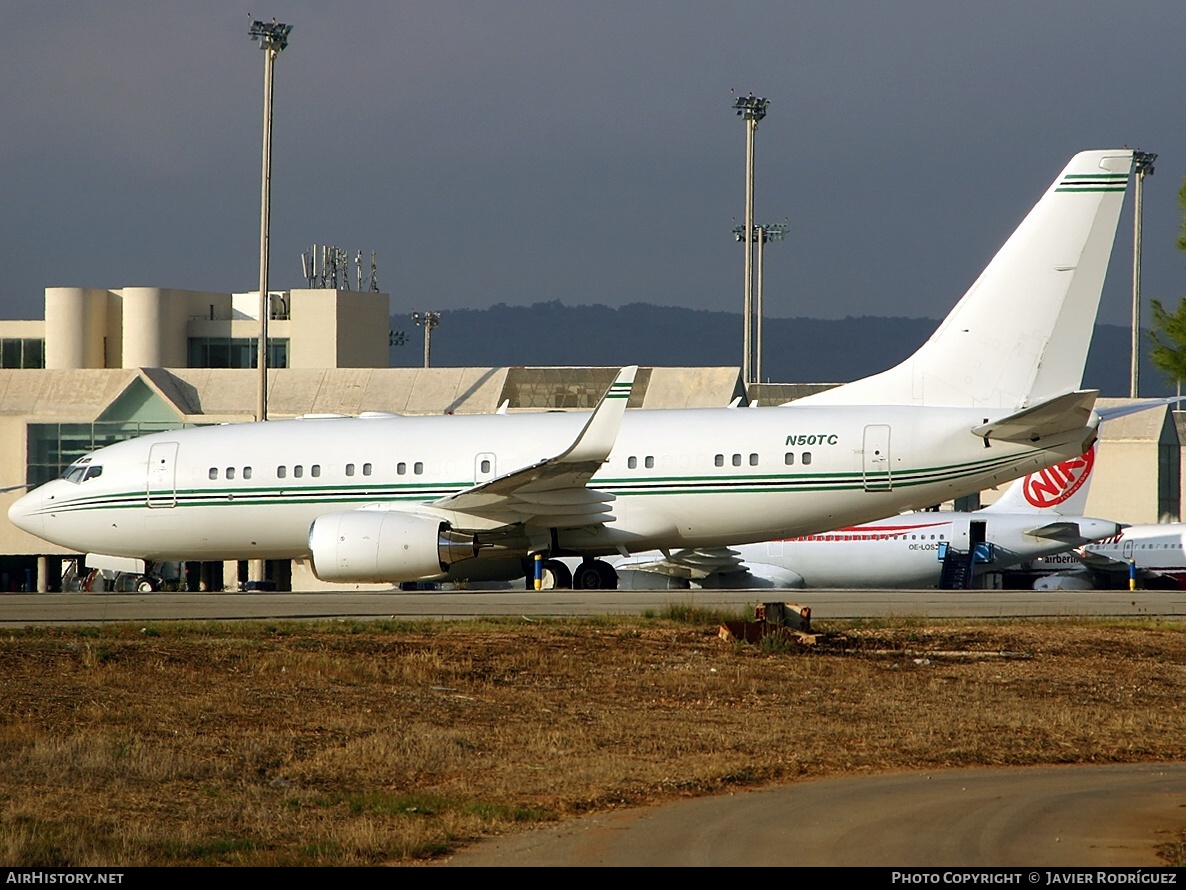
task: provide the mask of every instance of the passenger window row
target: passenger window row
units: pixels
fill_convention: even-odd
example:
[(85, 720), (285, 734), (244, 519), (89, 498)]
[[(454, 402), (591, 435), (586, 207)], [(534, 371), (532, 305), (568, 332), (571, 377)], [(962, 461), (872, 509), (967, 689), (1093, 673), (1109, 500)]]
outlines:
[[(799, 455), (798, 462), (805, 466), (812, 464), (812, 452), (808, 451)], [(794, 466), (797, 461), (796, 454), (792, 452), (785, 452), (784, 462), (785, 466)], [(730, 460), (732, 466), (739, 467), (743, 465), (743, 455), (739, 453), (733, 453)], [(714, 466), (721, 467), (726, 466), (726, 454), (716, 454), (714, 458)], [(748, 458), (748, 466), (758, 466), (760, 462), (759, 453), (749, 453)]]
[[(238, 473), (237, 467), (229, 467), (222, 471), (225, 479), (234, 480)], [(242, 467), (241, 478), (245, 480), (251, 479), (253, 474), (252, 466)], [(220, 472), (219, 468), (211, 467), (208, 472), (208, 478), (212, 480), (216, 480), (220, 478)]]
[[(208, 471), (208, 478), (213, 481), (222, 478), (229, 480), (234, 480), (238, 477), (249, 481), (253, 476), (253, 469), (249, 465), (241, 468), (229, 467), (222, 469), (212, 466)], [(306, 473), (306, 466), (298, 464), (291, 467), (293, 478), (304, 478)], [(313, 464), (308, 467), (308, 475), (313, 478), (320, 478), (322, 471), (321, 465)], [(288, 465), (279, 465), (276, 469), (276, 477), (280, 479), (288, 478), (289, 470)], [(356, 472), (356, 464), (350, 463), (345, 465), (345, 476), (352, 477)], [(373, 467), (371, 463), (363, 463), (362, 468), (362, 475), (367, 476), (372, 475)]]
[[(292, 469), (294, 478), (303, 478), (304, 474), (304, 465), (294, 465)], [(321, 471), (320, 465), (312, 465), (310, 468), (310, 476), (319, 478)], [(277, 478), (286, 478), (287, 474), (287, 467), (283, 465), (277, 467)]]
[[(732, 466), (739, 467), (743, 465), (743, 455), (739, 453), (734, 453), (731, 457), (731, 462)], [(759, 466), (759, 455), (751, 452), (748, 456), (748, 466)], [(725, 454), (717, 454), (714, 458), (714, 465), (718, 467), (725, 466)]]
[[(867, 541), (890, 540), (894, 541), (917, 540), (928, 540), (928, 535), (888, 534), (850, 534), (828, 533), (829, 534), (808, 535), (790, 539), (794, 541), (852, 541), (856, 540)], [(945, 535), (938, 535), (930, 534), (929, 540), (945, 541)]]

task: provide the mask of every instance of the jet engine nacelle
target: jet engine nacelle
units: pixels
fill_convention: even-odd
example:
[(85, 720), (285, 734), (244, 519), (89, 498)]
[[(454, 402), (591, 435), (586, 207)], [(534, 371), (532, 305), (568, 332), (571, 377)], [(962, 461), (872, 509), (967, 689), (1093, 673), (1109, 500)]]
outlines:
[(1083, 572), (1069, 572), (1067, 573), (1053, 573), (1041, 576), (1033, 583), (1033, 589), (1041, 591), (1084, 591), (1096, 589), (1089, 575)]
[(315, 575), (323, 581), (346, 582), (412, 581), (440, 577), (453, 563), (476, 556), (477, 545), (473, 535), (453, 531), (447, 521), (428, 515), (385, 510), (358, 510), (320, 516), (314, 521), (309, 531), (309, 545)]
[(780, 566), (767, 564), (756, 563), (747, 566), (748, 571), (739, 575), (735, 586), (740, 588), (803, 589), (806, 585), (804, 578), (798, 573), (790, 569)]

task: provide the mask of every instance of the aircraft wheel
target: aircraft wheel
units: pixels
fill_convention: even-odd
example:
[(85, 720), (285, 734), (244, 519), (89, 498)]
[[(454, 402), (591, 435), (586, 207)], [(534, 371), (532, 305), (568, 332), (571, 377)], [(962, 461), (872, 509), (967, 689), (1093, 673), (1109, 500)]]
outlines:
[(156, 580), (148, 576), (143, 576), (136, 582), (136, 591), (142, 593), (148, 593), (155, 592), (158, 588)]
[(618, 577), (616, 571), (607, 563), (602, 560), (583, 561), (573, 574), (573, 590), (617, 589)]
[(564, 563), (558, 560), (546, 560), (543, 565), (543, 578), (542, 585), (543, 589), (572, 589), (573, 583), (572, 573)]

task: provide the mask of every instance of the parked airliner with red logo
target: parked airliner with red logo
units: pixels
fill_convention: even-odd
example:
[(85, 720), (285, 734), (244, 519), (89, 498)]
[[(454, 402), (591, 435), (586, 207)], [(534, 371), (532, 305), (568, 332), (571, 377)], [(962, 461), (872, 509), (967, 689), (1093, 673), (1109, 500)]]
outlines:
[(1130, 565), (1135, 567), (1136, 587), (1147, 589), (1186, 589), (1186, 522), (1127, 526), (1117, 534), (1080, 548), (1069, 566), (1050, 559), (1035, 561), (1034, 570), (1055, 569), (1039, 578), (1034, 585), (1036, 589), (1059, 590), (1126, 589), (1129, 583)]
[[(995, 504), (976, 512), (915, 512), (828, 532), (723, 549), (674, 552), (666, 557), (655, 554), (616, 561), (622, 586), (654, 587), (654, 573), (680, 579), (698, 587), (761, 588), (962, 588), (975, 586), (985, 576), (1045, 555), (1069, 551), (1086, 543), (1119, 534), (1120, 526), (1113, 521), (1083, 517), (1095, 455), (1094, 447), (1081, 456), (1031, 474), (1012, 484)], [(652, 576), (634, 578), (630, 570)]]

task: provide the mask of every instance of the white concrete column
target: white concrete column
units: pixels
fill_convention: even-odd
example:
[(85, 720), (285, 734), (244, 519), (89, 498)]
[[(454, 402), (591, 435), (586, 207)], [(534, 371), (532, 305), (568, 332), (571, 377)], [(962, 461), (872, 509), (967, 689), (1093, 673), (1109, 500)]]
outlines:
[(104, 367), (104, 340), (107, 330), (109, 292), (103, 289), (58, 287), (45, 289), (45, 304), (46, 369), (79, 369)]
[(130, 368), (149, 367), (163, 367), (162, 333), (163, 323), (162, 289), (158, 288), (123, 288), (123, 336), (122, 341), (123, 365)]

